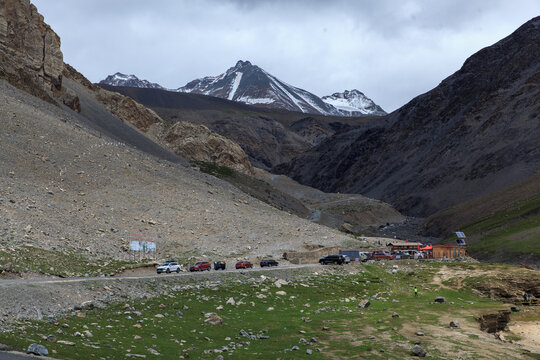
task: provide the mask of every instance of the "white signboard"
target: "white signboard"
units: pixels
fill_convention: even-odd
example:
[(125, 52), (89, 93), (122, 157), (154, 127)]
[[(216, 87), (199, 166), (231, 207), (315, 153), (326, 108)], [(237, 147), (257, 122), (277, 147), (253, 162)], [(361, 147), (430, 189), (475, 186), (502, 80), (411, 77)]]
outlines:
[(156, 252), (156, 244), (155, 242), (145, 241), (137, 241), (131, 240), (130, 243), (130, 250), (133, 251), (152, 252)]

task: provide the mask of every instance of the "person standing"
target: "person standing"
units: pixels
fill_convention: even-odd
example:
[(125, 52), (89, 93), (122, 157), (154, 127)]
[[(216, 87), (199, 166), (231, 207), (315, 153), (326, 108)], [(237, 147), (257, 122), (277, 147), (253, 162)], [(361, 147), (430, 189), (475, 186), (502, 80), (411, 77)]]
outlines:
[(416, 298), (418, 295), (418, 290), (416, 286), (414, 288), (414, 294)]

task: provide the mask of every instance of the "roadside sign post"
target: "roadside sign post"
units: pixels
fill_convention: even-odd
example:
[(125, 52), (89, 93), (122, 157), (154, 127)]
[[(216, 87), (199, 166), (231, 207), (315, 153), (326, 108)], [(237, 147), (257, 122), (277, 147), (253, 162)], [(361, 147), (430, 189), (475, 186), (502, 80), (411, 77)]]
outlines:
[(129, 247), (130, 253), (130, 257), (134, 262), (139, 260), (139, 262), (143, 259), (153, 259), (155, 260), (157, 248), (156, 241), (158, 237), (157, 234), (130, 234), (130, 243)]

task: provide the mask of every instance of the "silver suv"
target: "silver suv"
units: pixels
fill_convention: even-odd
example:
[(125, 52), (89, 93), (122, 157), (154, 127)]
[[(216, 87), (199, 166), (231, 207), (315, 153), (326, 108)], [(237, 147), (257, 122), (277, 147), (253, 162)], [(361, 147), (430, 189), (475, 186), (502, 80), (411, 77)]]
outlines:
[(156, 270), (158, 274), (163, 273), (168, 273), (175, 272), (179, 273), (181, 270), (181, 266), (176, 262), (166, 262), (158, 267)]

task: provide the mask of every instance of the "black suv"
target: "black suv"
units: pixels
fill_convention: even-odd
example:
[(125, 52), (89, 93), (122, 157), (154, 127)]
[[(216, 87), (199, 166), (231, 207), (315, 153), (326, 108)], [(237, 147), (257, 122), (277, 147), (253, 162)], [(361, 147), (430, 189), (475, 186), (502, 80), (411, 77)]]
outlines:
[(345, 259), (344, 255), (334, 254), (335, 255), (330, 255), (322, 257), (319, 259), (319, 263), (323, 265), (328, 264), (336, 264), (341, 265), (345, 263)]
[(260, 262), (260, 267), (269, 266), (267, 267), (274, 266), (278, 266), (278, 262), (276, 260), (270, 259), (265, 259)]
[(226, 263), (223, 261), (215, 261), (214, 264), (214, 270), (225, 270), (226, 268)]

